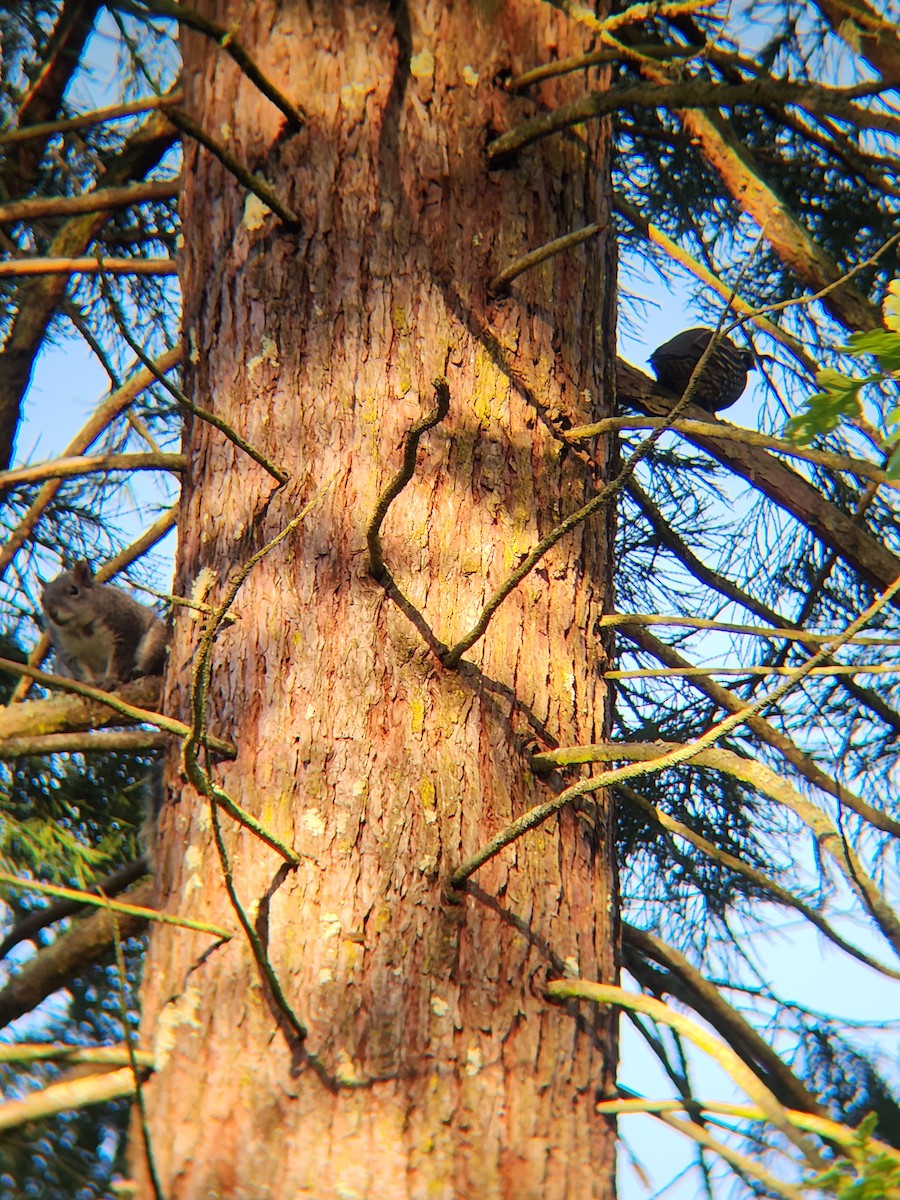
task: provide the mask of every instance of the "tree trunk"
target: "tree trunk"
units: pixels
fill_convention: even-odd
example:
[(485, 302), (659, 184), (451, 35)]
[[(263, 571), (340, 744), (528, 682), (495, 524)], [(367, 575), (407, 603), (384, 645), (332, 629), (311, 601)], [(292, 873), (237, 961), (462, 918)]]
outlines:
[[(569, 808), (491, 859), (459, 897), (448, 897), (448, 876), (508, 822), (572, 780), (537, 780), (527, 768), (530, 748), (602, 740), (609, 730), (604, 647), (593, 626), (611, 598), (611, 512), (565, 536), (510, 596), (456, 671), (441, 665), (440, 647), (457, 641), (523, 554), (598, 488), (615, 460), (604, 442), (591, 461), (561, 447), (552, 428), (609, 414), (614, 390), (615, 299), (606, 130), (599, 125), (547, 143), (504, 171), (485, 171), (486, 139), (534, 111), (535, 98), (514, 98), (497, 82), (507, 73), (588, 49), (587, 31), (535, 0), (482, 3), (267, 3), (203, 8), (251, 50), (270, 79), (307, 114), (296, 133), (208, 38), (184, 34), (186, 109), (202, 128), (268, 181), (301, 222), (294, 232), (257, 205), (208, 151), (186, 146), (183, 275), (188, 392), (291, 475), (284, 489), (216, 428), (190, 421), (175, 591), (188, 596), (202, 569), (216, 573), (209, 600), (218, 604), (232, 575), (325, 485), (331, 485), (299, 528), (253, 567), (215, 644), (208, 729), (239, 747), (237, 761), (212, 767), (216, 782), (303, 857), (294, 871), (249, 831), (220, 816), (237, 895), (258, 930), (287, 1001), (309, 1035), (296, 1037), (259, 970), (226, 893), (206, 799), (178, 781), (174, 753), (159, 838), (157, 880), (162, 908), (236, 930), (230, 942), (163, 926), (151, 934), (143, 996), (143, 1042), (157, 1051), (157, 1072), (143, 1090), (153, 1163), (166, 1200), (285, 1197), (612, 1197), (614, 1130), (594, 1114), (594, 1100), (615, 1078), (615, 1024), (608, 1013), (550, 1005), (543, 984), (567, 971), (595, 981), (616, 979), (615, 851), (606, 799)], [(435, 377), (449, 379), (450, 414), (421, 440), (414, 477), (389, 511), (382, 531), (385, 562), (403, 599), (369, 574), (365, 532), (379, 494), (401, 465), (404, 433), (433, 406)], [(515, 256), (594, 220), (602, 235), (517, 279), (508, 299), (490, 298), (486, 282)], [(165, 710), (190, 720), (189, 688), (200, 625), (178, 609)], [(569, 101), (584, 84), (583, 73), (544, 85), (541, 102)], [(140, 1197), (152, 1196), (141, 1137), (132, 1139)]]

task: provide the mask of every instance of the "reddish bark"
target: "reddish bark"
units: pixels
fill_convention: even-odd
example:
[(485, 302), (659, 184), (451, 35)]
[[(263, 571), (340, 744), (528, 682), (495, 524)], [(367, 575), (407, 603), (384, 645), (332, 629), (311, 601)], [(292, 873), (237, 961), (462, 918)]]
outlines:
[[(451, 871), (511, 819), (548, 795), (526, 766), (528, 745), (596, 741), (609, 727), (596, 616), (611, 603), (611, 514), (561, 541), (501, 608), (458, 672), (445, 669), (420, 632), (450, 644), (472, 624), (486, 598), (539, 537), (592, 493), (611, 465), (604, 445), (588, 463), (552, 438), (553, 421), (581, 422), (610, 411), (615, 377), (613, 249), (604, 238), (560, 256), (518, 280), (509, 300), (490, 299), (486, 280), (523, 251), (609, 213), (605, 128), (545, 145), (504, 173), (484, 169), (486, 136), (533, 111), (534, 99), (512, 99), (495, 83), (498, 73), (585, 48), (585, 33), (547, 5), (511, 0), (490, 16), (466, 4), (324, 3), (206, 7), (203, 14), (230, 26), (310, 120), (300, 134), (280, 137), (282, 119), (206, 40), (184, 36), (186, 105), (193, 118), (272, 184), (303, 221), (297, 234), (255, 210), (208, 152), (186, 151), (184, 277), (189, 392), (292, 475), (285, 490), (214, 428), (190, 425), (176, 589), (187, 594), (202, 567), (215, 571), (214, 603), (231, 573), (290, 520), (322, 484), (333, 484), (301, 529), (254, 567), (215, 646), (209, 729), (239, 746), (237, 762), (214, 768), (222, 787), (304, 856), (293, 873), (246, 830), (224, 825), (238, 895), (253, 916), (289, 1002), (310, 1033), (302, 1044), (289, 1033), (242, 937), (209, 952), (210, 939), (180, 930), (152, 931), (144, 991), (143, 1043), (158, 1048), (158, 1070), (144, 1090), (156, 1171), (167, 1200), (208, 1197), (607, 1197), (613, 1194), (613, 1132), (592, 1110), (615, 1070), (615, 1024), (608, 1014), (548, 1005), (542, 986), (568, 968), (591, 980), (615, 978), (614, 850), (606, 801), (565, 812), (488, 863), (458, 904), (444, 890)], [(158, 871), (161, 907), (235, 928), (203, 800), (187, 787), (162, 812)], [(380, 491), (398, 468), (403, 434), (433, 404), (432, 379), (448, 375), (450, 416), (422, 440), (415, 477), (388, 513), (382, 536), (387, 564), (420, 626), (367, 574), (366, 525)], [(198, 625), (178, 611), (165, 710), (185, 717)], [(582, 78), (549, 84), (547, 101), (572, 99)], [(144, 1163), (136, 1163), (142, 1197), (151, 1195)]]

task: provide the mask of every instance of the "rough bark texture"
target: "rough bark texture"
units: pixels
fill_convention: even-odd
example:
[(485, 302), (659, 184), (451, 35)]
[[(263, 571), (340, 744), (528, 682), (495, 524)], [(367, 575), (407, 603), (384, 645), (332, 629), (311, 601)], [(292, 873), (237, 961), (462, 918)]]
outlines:
[[(176, 590), (188, 594), (201, 567), (217, 572), (211, 595), (323, 485), (332, 486), (302, 527), (253, 569), (215, 646), (209, 729), (240, 747), (237, 762), (214, 768), (221, 786), (304, 856), (293, 873), (245, 829), (223, 825), (238, 895), (254, 920), (289, 1002), (310, 1033), (303, 1043), (291, 1035), (241, 936), (224, 947), (181, 929), (152, 931), (143, 998), (143, 1045), (157, 1049), (157, 1072), (144, 1090), (156, 1170), (166, 1200), (287, 1197), (577, 1198), (613, 1195), (613, 1132), (593, 1111), (596, 1094), (612, 1085), (616, 1028), (608, 1013), (553, 1006), (543, 998), (544, 982), (570, 970), (589, 980), (615, 978), (617, 933), (612, 836), (605, 801), (566, 812), (490, 861), (457, 904), (445, 896), (449, 873), (515, 816), (563, 785), (528, 773), (527, 748), (601, 739), (608, 723), (597, 615), (610, 606), (610, 513), (563, 540), (505, 603), (457, 672), (445, 669), (426, 639), (450, 644), (472, 624), (487, 597), (542, 535), (589, 496), (609, 472), (609, 447), (598, 445), (593, 462), (560, 447), (549, 428), (609, 413), (615, 380), (613, 251), (603, 237), (518, 279), (509, 299), (491, 300), (485, 281), (523, 251), (609, 213), (605, 129), (549, 143), (506, 171), (487, 173), (482, 151), (489, 134), (534, 111), (534, 100), (508, 97), (497, 74), (586, 49), (582, 30), (546, 5), (510, 0), (491, 14), (465, 3), (324, 3), (204, 7), (204, 14), (229, 26), (310, 119), (300, 134), (281, 133), (282, 120), (207, 40), (184, 36), (188, 112), (270, 182), (303, 220), (299, 233), (264, 218), (207, 151), (186, 150), (184, 277), (189, 390), (292, 475), (285, 490), (217, 431), (195, 421), (189, 428)], [(161, 908), (235, 927), (203, 799), (172, 786), (160, 821), (158, 876)], [(415, 477), (390, 510), (382, 534), (387, 565), (418, 619), (367, 574), (366, 525), (380, 491), (399, 468), (403, 433), (433, 405), (432, 379), (444, 373), (452, 390), (449, 417), (422, 440)], [(165, 710), (185, 718), (199, 626), (178, 610)], [(555, 81), (542, 97), (554, 103), (576, 95), (583, 79)], [(138, 1138), (133, 1141), (141, 1197), (152, 1195)]]

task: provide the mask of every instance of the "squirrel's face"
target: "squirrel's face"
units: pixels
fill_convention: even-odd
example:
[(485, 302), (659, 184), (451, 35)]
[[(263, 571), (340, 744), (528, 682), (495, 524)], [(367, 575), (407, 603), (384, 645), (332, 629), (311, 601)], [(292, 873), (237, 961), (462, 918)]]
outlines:
[(42, 609), (53, 624), (63, 627), (93, 615), (93, 607), (91, 601), (91, 580), (86, 580), (73, 570), (62, 574), (44, 586), (41, 599)]

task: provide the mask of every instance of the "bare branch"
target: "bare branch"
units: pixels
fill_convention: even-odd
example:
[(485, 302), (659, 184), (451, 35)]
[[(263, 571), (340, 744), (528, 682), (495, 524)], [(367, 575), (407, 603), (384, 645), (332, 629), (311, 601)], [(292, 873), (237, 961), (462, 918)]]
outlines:
[(146, 6), (135, 3), (131, 0), (119, 0), (118, 7), (135, 15), (145, 17), (156, 15), (172, 18), (182, 25), (200, 32), (214, 41), (230, 56), (243, 73), (257, 88), (287, 119), (293, 129), (298, 130), (306, 123), (306, 114), (281, 92), (262, 71), (248, 52), (235, 37), (235, 26), (229, 28), (212, 22), (198, 12), (172, 0), (146, 0)]
[[(851, 517), (824, 499), (813, 485), (771, 454), (756, 447), (711, 436), (691, 434), (689, 439), (711, 456), (745, 479), (787, 511), (836, 552), (864, 578), (877, 587), (887, 587), (900, 573), (900, 559), (858, 525)], [(671, 396), (654, 381), (623, 359), (617, 361), (617, 387), (621, 398), (654, 416), (667, 416), (670, 412)], [(700, 409), (694, 409), (691, 415), (710, 423), (715, 422)]]
[[(862, 798), (823, 771), (813, 759), (802, 751), (793, 741), (758, 714), (748, 717), (747, 726), (766, 743), (775, 749), (804, 777), (815, 786), (828, 793), (876, 827), (896, 837), (900, 837), (900, 822), (868, 804)], [(621, 626), (622, 632), (629, 640), (667, 665), (678, 667), (688, 667), (692, 665), (671, 647), (657, 639), (639, 626)], [(735, 714), (743, 709), (743, 702), (731, 692), (709, 678), (701, 676), (691, 679), (692, 684), (725, 711)], [(815, 657), (817, 663), (822, 650)]]
[(503, 294), (514, 279), (526, 271), (535, 267), (557, 254), (574, 247), (592, 238), (605, 229), (606, 225), (595, 222), (555, 239), (532, 251), (511, 263), (490, 280), (487, 286), (488, 291), (496, 295)]
[(97, 109), (74, 117), (39, 123), (35, 123), (0, 132), (0, 146), (12, 144), (36, 138), (43, 138), (70, 131), (182, 103), (184, 97), (179, 90), (162, 96), (148, 97), (142, 100)]
[[(792, 1125), (784, 1108), (773, 1094), (730, 1046), (713, 1037), (700, 1025), (656, 999), (626, 991), (618, 986), (595, 983), (579, 980), (555, 980), (546, 985), (548, 997), (559, 1000), (582, 999), (597, 1003), (618, 1005), (647, 1015), (656, 1022), (667, 1025), (676, 1030), (721, 1065), (728, 1075), (762, 1110), (766, 1116), (801, 1152), (814, 1169), (823, 1170), (825, 1164), (817, 1148)], [(781, 1194), (788, 1195), (786, 1185), (780, 1185)], [(801, 1193), (797, 1191), (798, 1200), (802, 1200)]]
[(99, 189), (79, 196), (58, 196), (30, 198), (0, 204), (0, 223), (27, 221), (48, 216), (66, 216), (79, 213), (91, 213), (176, 197), (181, 189), (180, 179), (165, 180), (153, 180), (129, 185), (124, 187)]
[(151, 730), (129, 731), (125, 730), (103, 731), (94, 730), (86, 733), (63, 733), (36, 735), (28, 737), (4, 738), (0, 742), (0, 761), (11, 761), (23, 757), (39, 757), (65, 753), (76, 753), (80, 754), (122, 752), (133, 754), (164, 749), (171, 741), (166, 734)]
[(63, 1112), (76, 1110), (133, 1094), (135, 1090), (135, 1080), (132, 1068), (128, 1066), (117, 1070), (97, 1072), (49, 1084), (23, 1098), (0, 1103), (0, 1131), (7, 1130)]
[(222, 144), (217, 142), (202, 129), (200, 125), (180, 109), (173, 109), (169, 114), (171, 121), (185, 134), (195, 140), (216, 157), (236, 179), (248, 190), (255, 195), (291, 229), (298, 227), (300, 223), (299, 216), (283, 204), (272, 186), (258, 173), (251, 172), (238, 161)]
[[(84, 911), (86, 903), (80, 899), (61, 899), (56, 903), (37, 909), (18, 920), (0, 944), (0, 959), (5, 958), (9, 951), (22, 942), (35, 939), (38, 933), (59, 921)], [(142, 857), (108, 874), (88, 889), (91, 893), (108, 898), (114, 897), (148, 873), (149, 865), (146, 857)]]
[(8, 886), (61, 898), (84, 906), (100, 908), (114, 914), (137, 917), (150, 921), (212, 934), (222, 940), (230, 940), (232, 934), (218, 927), (145, 907), (110, 899), (104, 895), (40, 882), (29, 878), (22, 878), (0, 870), (0, 881)]
[[(92, 30), (100, 5), (99, 0), (66, 0), (58, 10), (59, 16), (45, 51), (41, 69), (19, 106), (17, 117), (19, 127), (48, 122), (57, 115), (60, 104), (77, 66), (84, 46)], [(4, 192), (8, 195), (24, 195), (33, 191), (38, 179), (41, 160), (50, 135), (48, 131), (20, 147), (7, 159), (3, 169)]]
[[(23, 283), (16, 296), (16, 314), (0, 357), (0, 469), (8, 469), (20, 415), (22, 400), (30, 380), (35, 357), (44, 341), (48, 324), (65, 295), (69, 275), (52, 273), (40, 275)], [(141, 178), (158, 165), (159, 161), (176, 140), (177, 132), (161, 111), (157, 111), (130, 137), (124, 147), (98, 164), (105, 186), (117, 187)], [(69, 218), (58, 231), (46, 252), (48, 258), (73, 258), (84, 253), (108, 217), (105, 213), (91, 213)]]
[[(42, 731), (92, 728), (112, 721), (105, 709), (112, 709), (116, 714), (116, 724), (147, 723), (176, 736), (184, 737), (190, 729), (181, 722), (164, 714), (143, 708), (129, 702), (128, 697), (134, 694), (133, 689), (145, 690), (148, 680), (124, 685), (114, 694), (75, 680), (43, 672), (23, 664), (0, 657), (0, 670), (25, 675), (47, 687), (54, 686), (93, 703), (80, 705), (75, 701), (40, 701), (25, 705), (8, 706), (0, 711), (0, 758), (2, 758), (2, 739), (6, 736), (19, 736), (21, 731), (29, 733), (36, 727)], [(230, 758), (236, 756), (236, 748), (231, 744), (208, 734), (204, 743), (217, 753)], [(148, 677), (155, 682), (156, 695), (159, 687), (159, 677)]]
[(117, 453), (93, 457), (85, 456), (69, 457), (0, 472), (0, 493), (46, 479), (60, 479), (99, 473), (108, 473), (121, 470), (130, 472), (150, 470), (173, 472), (181, 472), (186, 468), (187, 460), (185, 454), (163, 453)]
[[(700, 835), (687, 825), (671, 817), (632, 788), (621, 784), (616, 788), (616, 792), (661, 828), (685, 840), (698, 849), (712, 861), (729, 870), (741, 875), (775, 901), (799, 912), (834, 944), (857, 960), (890, 978), (900, 979), (900, 970), (888, 967), (848, 942), (827, 922), (818, 909), (808, 905), (788, 889), (783, 887), (773, 878), (755, 869), (738, 857), (729, 853)], [(628, 927), (622, 924), (627, 936)]]
[[(784, 439), (729, 424), (723, 421), (709, 422), (682, 418), (668, 426), (674, 431), (699, 436), (714, 437), (719, 440), (740, 442), (745, 445), (760, 447), (826, 467), (834, 471), (843, 471), (858, 477), (872, 480), (882, 486), (900, 490), (900, 480), (893, 479), (877, 464), (850, 456), (799, 445)], [(614, 417), (561, 432), (559, 436), (568, 443), (575, 443), (615, 431), (657, 428), (661, 418), (638, 419), (629, 417)]]
[[(5, 1027), (19, 1017), (31, 1011), (46, 998), (66, 985), (89, 965), (106, 960), (112, 952), (115, 925), (112, 914), (107, 910), (101, 909), (56, 938), (53, 943), (25, 963), (0, 991), (0, 1028)], [(120, 913), (117, 920), (121, 937), (135, 936), (146, 928), (148, 917), (135, 913)], [(153, 882), (148, 879), (138, 884), (128, 895), (133, 907), (142, 913), (153, 901)]]
[(176, 260), (157, 258), (110, 258), (100, 259), (96, 257), (57, 258), (47, 257), (12, 259), (0, 263), (0, 278), (54, 275), (94, 274), (173, 276), (178, 274), (178, 266)]

